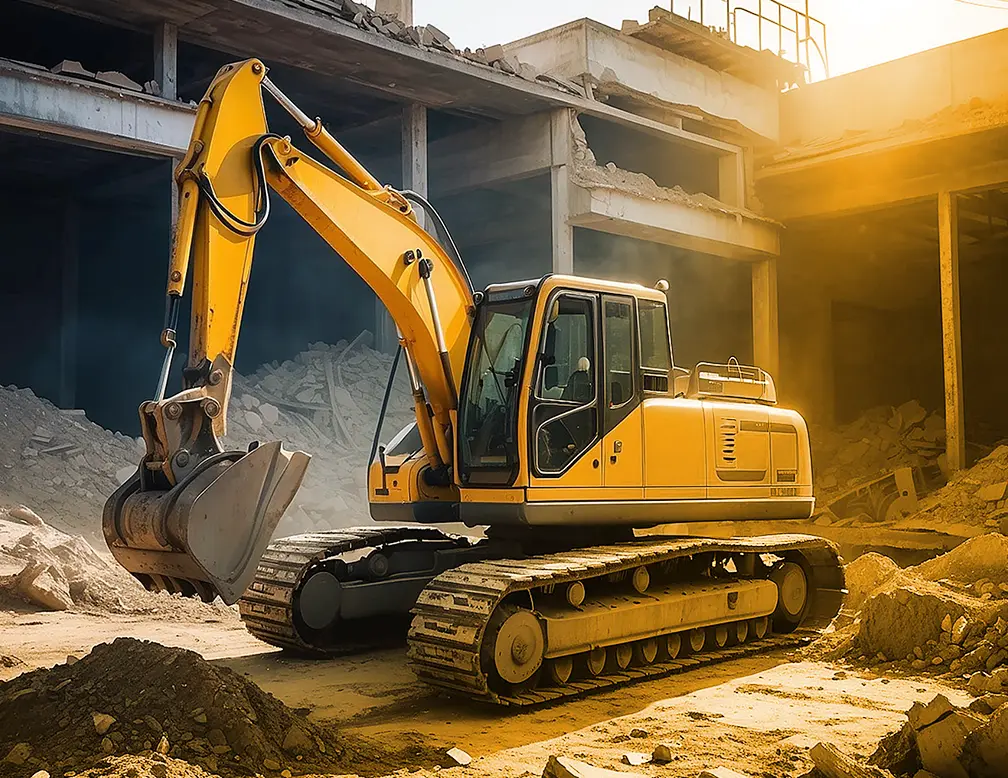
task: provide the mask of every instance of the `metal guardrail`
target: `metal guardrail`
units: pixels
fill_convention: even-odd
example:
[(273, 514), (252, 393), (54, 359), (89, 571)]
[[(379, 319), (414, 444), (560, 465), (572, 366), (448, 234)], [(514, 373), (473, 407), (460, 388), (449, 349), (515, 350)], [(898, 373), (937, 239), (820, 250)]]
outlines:
[[(671, 0), (671, 11), (680, 16), (693, 20), (716, 31), (721, 30), (733, 43), (762, 50), (775, 42), (776, 48), (771, 50), (783, 58), (805, 67), (807, 81), (829, 78), (829, 63), (826, 24), (809, 14), (809, 0), (804, 0), (804, 11), (777, 0)], [(699, 14), (698, 20), (693, 17), (695, 9)]]

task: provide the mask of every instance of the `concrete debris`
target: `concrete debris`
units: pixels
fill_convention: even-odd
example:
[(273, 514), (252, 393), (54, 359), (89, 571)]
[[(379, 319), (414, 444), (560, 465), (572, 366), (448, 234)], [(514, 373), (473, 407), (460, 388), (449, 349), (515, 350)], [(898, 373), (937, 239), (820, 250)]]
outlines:
[(566, 757), (550, 756), (542, 774), (542, 778), (645, 778), (641, 774), (603, 769)]
[(645, 753), (635, 752), (628, 752), (621, 755), (621, 763), (633, 766), (639, 766), (651, 761), (651, 755)]
[(890, 665), (919, 673), (970, 675), (973, 692), (1008, 693), (1008, 564), (1008, 537), (993, 533), (973, 537), (951, 551), (905, 571), (880, 554), (863, 555), (846, 567), (846, 579), (850, 594), (833, 633), (825, 636), (812, 648), (826, 658), (846, 656), (862, 663)]
[(722, 766), (703, 770), (698, 776), (698, 778), (751, 778), (744, 774), (726, 767)]
[[(1008, 763), (1008, 706), (1003, 703), (986, 711), (957, 707), (941, 694), (927, 704), (917, 703), (907, 712), (907, 720), (900, 729), (883, 739), (869, 761), (870, 767), (857, 769), (880, 769), (898, 778), (931, 774), (937, 778), (993, 778), (1004, 774), (1003, 769)], [(820, 745), (815, 748), (812, 755), (817, 768), (822, 769), (814, 754), (830, 747)], [(872, 773), (849, 773), (858, 776)], [(843, 757), (850, 764), (854, 761)]]
[(95, 80), (130, 91), (143, 92), (143, 86), (122, 73), (118, 71), (100, 71), (95, 74)]
[(47, 525), (27, 525), (0, 519), (0, 601), (30, 605), (38, 609), (54, 611), (73, 610), (96, 613), (161, 614), (168, 618), (175, 616), (199, 619), (233, 617), (231, 611), (219, 602), (209, 605), (197, 600), (147, 591), (131, 576), (108, 557), (99, 554), (81, 536), (65, 534)]
[(584, 131), (576, 117), (572, 115), (571, 122), (572, 157), (574, 161), (571, 173), (572, 183), (587, 189), (611, 189), (627, 193), (631, 195), (656, 201), (669, 202), (700, 210), (711, 211), (752, 220), (775, 224), (775, 222), (749, 210), (728, 205), (705, 193), (690, 194), (677, 185), (670, 188), (661, 186), (645, 174), (620, 169), (611, 161), (602, 166), (598, 165), (594, 153), (588, 145)]
[(939, 459), (943, 460), (945, 434), (943, 417), (936, 413), (928, 414), (918, 401), (912, 400), (896, 408), (880, 407), (867, 411), (854, 421), (836, 428), (809, 425), (814, 463), (815, 488), (818, 504), (826, 506), (857, 487), (903, 467), (916, 468), (927, 475), (926, 483), (919, 484), (927, 491), (941, 485), (942, 478)]
[[(108, 755), (140, 754), (168, 765), (171, 758), (180, 758), (225, 777), (291, 769), (299, 773), (340, 774), (348, 741), (329, 728), (312, 723), (231, 669), (212, 665), (193, 652), (122, 637), (111, 644), (100, 644), (77, 663), (25, 673), (0, 686), (0, 753), (7, 753), (9, 762), (22, 765), (31, 757), (33, 769), (58, 770), (60, 775), (92, 767)], [(292, 726), (304, 731), (311, 748), (296, 756), (288, 754), (281, 746)], [(204, 724), (195, 723), (191, 713), (198, 709), (207, 717)]]
[(581, 97), (586, 97), (585, 88), (580, 84), (560, 77), (538, 72), (532, 65), (520, 62), (502, 46), (498, 45), (473, 50), (468, 48), (461, 51), (454, 46), (447, 34), (432, 24), (420, 26), (408, 26), (393, 15), (379, 13), (363, 4), (352, 0), (285, 0), (286, 3), (329, 19), (335, 19), (421, 49), (431, 50), (503, 72), (509, 75), (538, 83)]
[(939, 529), (957, 524), (964, 524), (982, 527), (1000, 528), (1002, 520), (1008, 516), (1008, 499), (1005, 495), (1008, 482), (1008, 445), (1001, 445), (969, 468), (953, 474), (946, 485), (920, 500), (920, 513), (912, 517), (918, 526)]
[(104, 501), (119, 485), (117, 471), (128, 465), (134, 472), (143, 450), (141, 440), (107, 430), (89, 421), (84, 414), (57, 408), (47, 400), (37, 397), (28, 389), (0, 388), (0, 437), (6, 444), (0, 448), (0, 506), (8, 506), (14, 510), (21, 505), (29, 506), (48, 523), (60, 529), (83, 535), (102, 545), (100, 518)]
[(51, 68), (51, 72), (55, 74), (85, 78), (91, 80), (95, 79), (97, 73), (87, 70), (79, 61), (71, 60), (63, 60)]
[(468, 766), (472, 761), (472, 757), (465, 751), (457, 747), (453, 747), (447, 751), (447, 756), (456, 764), (460, 766)]
[[(289, 361), (264, 365), (251, 376), (234, 375), (232, 401), (229, 407), (227, 445), (244, 450), (253, 441), (281, 440), (288, 449), (301, 449), (313, 455), (301, 488), (276, 530), (277, 537), (367, 523), (366, 467), (392, 357), (369, 348), (370, 333), (364, 330), (352, 342), (341, 341), (334, 345), (316, 343)], [(413, 413), (405, 369), (398, 370), (382, 435), (386, 439), (412, 421)]]

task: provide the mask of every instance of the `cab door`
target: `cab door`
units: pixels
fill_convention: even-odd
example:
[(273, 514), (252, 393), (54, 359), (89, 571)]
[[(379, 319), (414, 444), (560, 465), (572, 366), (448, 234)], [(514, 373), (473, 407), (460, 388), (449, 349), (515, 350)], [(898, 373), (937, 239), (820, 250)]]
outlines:
[(603, 483), (606, 500), (643, 500), (643, 422), (636, 333), (635, 299), (631, 296), (613, 295), (602, 295), (603, 371), (603, 423), (602, 446)]
[(546, 314), (530, 402), (529, 431), (531, 463), (528, 496), (529, 501), (579, 500), (590, 499), (602, 484), (600, 414), (598, 312), (598, 294), (560, 290), (547, 301)]

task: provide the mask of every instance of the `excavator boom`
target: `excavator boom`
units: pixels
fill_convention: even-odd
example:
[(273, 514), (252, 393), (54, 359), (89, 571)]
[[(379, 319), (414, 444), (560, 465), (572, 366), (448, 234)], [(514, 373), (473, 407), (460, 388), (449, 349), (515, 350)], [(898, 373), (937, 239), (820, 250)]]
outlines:
[[(257, 233), (269, 219), (271, 191), (280, 195), (368, 285), (388, 309), (398, 329), (409, 370), (418, 430), (434, 482), (451, 489), (457, 393), (471, 327), (472, 291), (463, 270), (418, 223), (407, 196), (376, 181), (321, 125), (302, 112), (268, 79), (263, 62), (253, 59), (223, 67), (200, 103), (189, 148), (175, 172), (179, 190), (179, 213), (170, 260), (162, 344), (167, 350), (154, 398), (142, 404), (139, 413), (147, 450), (136, 472), (107, 502), (103, 517), (104, 535), (115, 558), (149, 587), (236, 601), (248, 585), (267, 542), (301, 482), (310, 457), (285, 451), (280, 443), (265, 444), (245, 453), (222, 448), (235, 354)], [(268, 130), (262, 94), (266, 91), (303, 126), (306, 138), (343, 173), (339, 174)], [(192, 299), (189, 347), (181, 391), (166, 398), (181, 301), (191, 269)]]

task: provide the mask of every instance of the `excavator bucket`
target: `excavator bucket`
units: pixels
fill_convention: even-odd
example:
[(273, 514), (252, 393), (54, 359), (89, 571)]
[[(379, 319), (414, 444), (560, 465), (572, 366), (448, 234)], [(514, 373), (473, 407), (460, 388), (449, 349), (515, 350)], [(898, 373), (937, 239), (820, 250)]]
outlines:
[(258, 446), (250, 452), (226, 452), (211, 456), (169, 490), (151, 488), (151, 477), (140, 469), (110, 497), (103, 511), (103, 529), (108, 546), (116, 560), (150, 590), (165, 590), (210, 601), (219, 595), (227, 605), (238, 601), (253, 578), (259, 561), (277, 525), (300, 485), (311, 456), (301, 452), (287, 452), (278, 441)]

